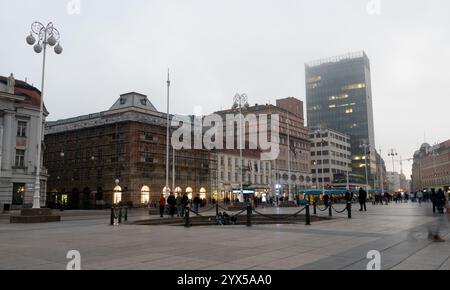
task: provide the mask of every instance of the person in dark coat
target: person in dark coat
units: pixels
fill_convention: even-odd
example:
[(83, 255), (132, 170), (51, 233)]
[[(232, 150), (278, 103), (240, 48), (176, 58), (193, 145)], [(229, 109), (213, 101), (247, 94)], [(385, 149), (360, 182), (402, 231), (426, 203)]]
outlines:
[(443, 214), (444, 213), (444, 209), (446, 202), (446, 198), (444, 193), (442, 189), (439, 189), (436, 196), (436, 207), (438, 208), (438, 212)]
[(169, 206), (169, 213), (172, 218), (173, 218), (175, 213), (176, 207), (176, 199), (173, 192), (172, 191), (167, 199), (167, 202)]
[(189, 198), (187, 194), (185, 193), (184, 192), (182, 199), (181, 213), (181, 217), (184, 217), (185, 216), (185, 212), (187, 207), (189, 203)]
[(351, 191), (346, 191), (345, 195), (345, 199), (347, 203), (347, 204), (351, 204), (353, 200), (354, 195), (353, 194)]
[(367, 196), (367, 192), (361, 187), (359, 191), (359, 199), (360, 207), (361, 205), (360, 211), (367, 211), (366, 206)]
[(433, 213), (436, 213), (437, 201), (437, 194), (434, 188), (431, 191), (431, 198), (430, 196), (431, 200), (433, 209)]
[(194, 209), (195, 213), (199, 214), (198, 213), (201, 202), (201, 200), (199, 196), (197, 194), (193, 201), (194, 205)]
[(328, 194), (326, 194), (323, 196), (324, 204), (327, 208), (329, 204), (329, 200), (330, 198)]

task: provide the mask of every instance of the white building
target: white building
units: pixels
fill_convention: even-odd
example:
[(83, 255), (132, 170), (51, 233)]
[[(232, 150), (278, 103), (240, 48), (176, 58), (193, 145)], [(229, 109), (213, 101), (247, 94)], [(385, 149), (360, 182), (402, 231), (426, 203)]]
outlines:
[[(243, 157), (243, 181), (244, 193), (261, 197), (266, 196), (270, 192), (272, 181), (272, 174), (271, 161), (263, 161), (257, 156), (249, 155), (249, 151), (244, 150), (245, 154)], [(240, 159), (239, 152), (231, 151), (221, 152), (216, 154), (217, 160), (217, 168), (218, 192), (214, 194), (217, 199), (222, 200), (227, 197), (232, 200), (239, 198), (240, 184), (240, 170), (239, 163)]]
[(334, 174), (341, 174), (345, 176), (352, 171), (351, 164), (351, 149), (350, 136), (330, 129), (322, 129), (320, 132), (313, 130), (310, 135), (311, 143), (311, 163), (313, 182), (317, 188), (322, 188), (322, 180), (325, 187), (332, 184), (334, 179)]
[(391, 193), (398, 192), (405, 192), (410, 191), (405, 175), (403, 173), (393, 172), (387, 172), (387, 177), (389, 185), (389, 190)]
[[(40, 91), (27, 83), (22, 81), (15, 80), (12, 74), (9, 78), (0, 76), (0, 206), (3, 211), (3, 204), (10, 204), (12, 209), (32, 206), (33, 200), (36, 169), (37, 143), (38, 139), (36, 135), (40, 109)], [(45, 206), (45, 199), (47, 172), (43, 167), (41, 170), (41, 206)], [(41, 154), (41, 160), (40, 164), (42, 165), (42, 158), (43, 154)], [(45, 116), (49, 114), (45, 111)]]

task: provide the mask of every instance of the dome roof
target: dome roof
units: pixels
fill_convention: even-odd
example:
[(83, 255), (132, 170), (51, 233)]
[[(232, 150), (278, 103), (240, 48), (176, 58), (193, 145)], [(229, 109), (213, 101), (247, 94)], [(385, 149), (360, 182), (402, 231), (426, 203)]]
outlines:
[(431, 147), (431, 145), (427, 143), (423, 143), (420, 148), (421, 149), (427, 149)]

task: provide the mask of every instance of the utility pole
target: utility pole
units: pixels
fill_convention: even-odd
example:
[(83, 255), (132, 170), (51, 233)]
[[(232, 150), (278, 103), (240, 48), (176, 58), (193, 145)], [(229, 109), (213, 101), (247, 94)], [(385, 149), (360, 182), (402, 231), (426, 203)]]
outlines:
[(169, 149), (170, 141), (169, 137), (170, 133), (170, 126), (169, 103), (170, 97), (169, 99), (170, 93), (170, 84), (171, 86), (170, 77), (170, 72), (168, 69), (167, 80), (167, 108), (166, 123), (167, 121), (166, 128), (166, 178), (165, 191), (164, 193), (165, 197), (167, 196), (170, 191), (169, 186), (169, 156), (170, 152)]

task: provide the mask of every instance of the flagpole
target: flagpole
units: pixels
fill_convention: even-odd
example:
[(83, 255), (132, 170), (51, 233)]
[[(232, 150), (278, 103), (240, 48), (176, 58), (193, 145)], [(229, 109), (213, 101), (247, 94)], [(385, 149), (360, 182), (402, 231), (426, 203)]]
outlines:
[(287, 134), (288, 152), (288, 200), (292, 202), (293, 198), (291, 195), (291, 158), (290, 153), (291, 149), (290, 144), (290, 131), (289, 116), (289, 112), (287, 112), (287, 116), (286, 120), (287, 124)]
[(166, 128), (166, 171), (165, 186), (165, 190), (164, 194), (166, 198), (169, 193), (170, 193), (169, 184), (169, 153), (170, 155), (169, 149), (169, 145), (170, 141), (169, 137), (170, 133), (169, 129), (170, 123), (169, 125), (170, 120), (169, 111), (169, 104), (170, 84), (171, 84), (170, 79), (170, 72), (168, 68), (167, 79), (167, 108), (166, 123), (167, 121)]

